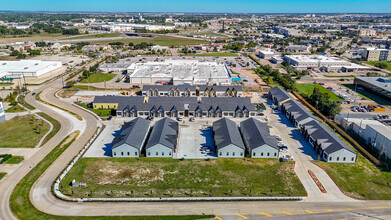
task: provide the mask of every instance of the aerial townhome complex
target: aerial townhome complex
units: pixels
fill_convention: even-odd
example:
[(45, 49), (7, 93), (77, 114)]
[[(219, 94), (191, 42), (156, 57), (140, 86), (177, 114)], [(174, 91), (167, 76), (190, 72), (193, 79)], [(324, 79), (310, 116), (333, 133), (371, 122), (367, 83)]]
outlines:
[(242, 90), (243, 90), (241, 86), (183, 86), (161, 85), (156, 86), (152, 85), (143, 85), (142, 96), (163, 96), (178, 97), (182, 96), (189, 97), (194, 97), (198, 96), (205, 97), (235, 97), (242, 96)]
[(282, 112), (289, 120), (292, 123), (301, 130), (303, 136), (324, 160), (328, 162), (345, 163), (355, 163), (356, 161), (357, 153), (347, 145), (324, 125), (317, 120), (313, 115), (298, 102), (292, 99), (292, 98), (286, 91), (279, 87), (274, 87), (269, 92), (269, 98), (272, 99), (275, 104), (278, 105)]

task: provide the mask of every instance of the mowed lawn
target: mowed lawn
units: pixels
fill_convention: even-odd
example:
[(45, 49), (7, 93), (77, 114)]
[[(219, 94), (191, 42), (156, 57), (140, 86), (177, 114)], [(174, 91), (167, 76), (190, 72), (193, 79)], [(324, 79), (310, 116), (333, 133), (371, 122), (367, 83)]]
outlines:
[(313, 89), (315, 88), (319, 88), (320, 92), (329, 94), (330, 100), (333, 101), (339, 101), (344, 100), (335, 95), (335, 94), (324, 87), (318, 84), (296, 84), (296, 87), (299, 93), (302, 94), (306, 95), (310, 95), (313, 93)]
[[(4, 122), (0, 124), (0, 129), (1, 133), (0, 138), (0, 148), (32, 148), (36, 146), (41, 139), (48, 131), (50, 127), (47, 123), (40, 120), (34, 120), (34, 123), (30, 119), (34, 116), (20, 116)], [(39, 128), (39, 131), (36, 129)]]
[(235, 57), (239, 56), (235, 53), (223, 52), (219, 52), (221, 53), (205, 53), (199, 54), (187, 55), (189, 56), (204, 57), (202, 56), (209, 57)]
[[(169, 158), (81, 158), (61, 183), (62, 193), (75, 197), (113, 197), (184, 197), (193, 196), (197, 197), (210, 196), (306, 196), (306, 192), (293, 171), (293, 163), (281, 163), (276, 159), (224, 159), (220, 158), (216, 160), (177, 160)], [(74, 179), (88, 184), (86, 188), (72, 187), (68, 184)]]
[(332, 163), (322, 162), (316, 161), (315, 163), (325, 169), (336, 183), (342, 190), (344, 192), (352, 198), (370, 200), (391, 200), (391, 172), (382, 171), (365, 158), (362, 156), (360, 154), (355, 164)]
[(123, 42), (126, 46), (130, 43), (138, 44), (143, 42), (155, 44), (162, 46), (179, 46), (192, 45), (203, 44), (207, 44), (210, 42), (208, 41), (195, 39), (179, 37), (169, 36), (156, 36), (158, 37), (148, 38), (134, 38), (117, 40), (101, 41), (93, 42), (96, 44), (108, 44), (112, 42)]
[(98, 74), (92, 74), (88, 77), (88, 81), (87, 79), (85, 79), (79, 82), (84, 83), (98, 83), (106, 81), (106, 82), (111, 80), (117, 75), (115, 74), (100, 74), (96, 73)]
[(378, 63), (383, 63), (387, 65), (387, 67), (385, 69), (389, 71), (391, 71), (391, 62), (389, 61), (366, 61), (365, 63), (369, 64), (370, 65), (374, 66)]
[(101, 34), (95, 34), (79, 36), (68, 38), (69, 39), (84, 39), (101, 38), (105, 38), (118, 37), (122, 34), (120, 33), (103, 33)]

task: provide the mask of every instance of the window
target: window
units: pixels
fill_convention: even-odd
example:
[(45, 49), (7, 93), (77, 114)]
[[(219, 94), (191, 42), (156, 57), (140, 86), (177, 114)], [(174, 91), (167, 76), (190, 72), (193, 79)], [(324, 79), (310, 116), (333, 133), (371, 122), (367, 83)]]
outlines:
[(171, 154), (173, 153), (169, 152), (169, 156), (171, 156)]
[(347, 160), (346, 159), (346, 157), (343, 157), (343, 161)]
[(219, 156), (222, 156), (222, 152), (221, 153), (220, 151)]
[(229, 156), (229, 152), (227, 152), (226, 155)]
[(253, 156), (257, 155), (255, 154), (257, 153), (253, 152)]
[(150, 152), (148, 152), (148, 156), (150, 156)]
[(158, 156), (158, 152), (156, 152), (156, 156)]
[(127, 152), (128, 157), (130, 154), (130, 152)]
[(243, 152), (242, 153), (241, 151), (240, 156), (243, 156)]
[(116, 156), (116, 152), (114, 152), (114, 156)]
[(232, 155), (235, 156), (235, 152), (233, 152)]
[(339, 157), (337, 157), (337, 161), (339, 161)]
[(270, 153), (267, 153), (267, 156), (270, 156)]
[(263, 156), (263, 152), (262, 151), (261, 156)]
[(142, 114), (143, 116), (143, 112), (139, 112), (140, 117)]
[(163, 157), (164, 156), (164, 152), (162, 152)]
[(354, 161), (354, 157), (352, 157), (351, 161)]
[(138, 154), (138, 152), (135, 152), (135, 156), (139, 155)]
[(277, 153), (274, 153), (274, 156), (277, 156)]
[(124, 154), (122, 151), (121, 153), (122, 157)]
[(330, 157), (329, 161), (333, 160), (332, 159), (332, 157)]

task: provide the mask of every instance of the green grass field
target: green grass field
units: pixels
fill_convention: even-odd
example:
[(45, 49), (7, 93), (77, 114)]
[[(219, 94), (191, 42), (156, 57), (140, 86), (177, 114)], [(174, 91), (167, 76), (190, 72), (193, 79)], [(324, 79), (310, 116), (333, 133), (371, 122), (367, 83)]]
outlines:
[(348, 195), (353, 198), (371, 200), (391, 200), (391, 172), (382, 171), (365, 158), (359, 154), (358, 155), (357, 162), (354, 164), (332, 163), (322, 162), (316, 161), (315, 163), (326, 170), (339, 187)]
[[(74, 137), (69, 143), (69, 135), (57, 146), (40, 162), (30, 171), (29, 175), (26, 175), (17, 185), (12, 193), (10, 200), (10, 207), (18, 219), (39, 220), (43, 219), (48, 220), (72, 220), (76, 219), (81, 220), (105, 220), (109, 219), (114, 220), (180, 220), (188, 220), (208, 218), (212, 218), (215, 216), (209, 215), (200, 215), (156, 216), (112, 216), (108, 217), (102, 216), (93, 216), (95, 217), (83, 216), (76, 217), (68, 216), (58, 216), (52, 215), (42, 212), (34, 207), (29, 198), (30, 193), (32, 186), (37, 180), (58, 157), (71, 145), (74, 140)], [(5, 174), (0, 173), (0, 180)]]
[(5, 173), (0, 173), (0, 180), (7, 174)]
[(47, 120), (51, 123), (52, 123), (53, 127), (52, 131), (46, 136), (41, 145), (42, 146), (54, 136), (60, 130), (61, 126), (61, 125), (58, 121), (46, 114), (42, 112), (38, 113), (37, 114)]
[[(36, 146), (41, 139), (47, 132), (49, 129), (49, 125), (45, 121), (41, 127), (41, 120), (32, 122), (30, 121), (33, 116), (20, 116), (4, 122), (0, 124), (1, 135), (0, 136), (0, 148), (32, 148)], [(36, 129), (37, 127), (40, 129), (39, 134)]]
[(116, 75), (117, 74), (92, 74), (88, 77), (88, 81), (87, 79), (85, 79), (79, 82), (84, 83), (98, 83), (106, 81), (107, 82), (113, 79)]
[(235, 53), (221, 52), (219, 53), (213, 53), (197, 54), (189, 55), (187, 56), (203, 57), (203, 56), (208, 57), (235, 57), (239, 56)]
[(22, 112), (26, 111), (24, 108), (18, 105), (14, 105), (16, 106), (13, 106), (5, 110), (5, 112), (10, 113), (15, 113)]
[[(306, 192), (293, 171), (293, 163), (281, 163), (277, 160), (269, 159), (250, 159), (246, 158), (236, 159), (226, 159), (220, 158), (216, 160), (177, 160), (169, 158), (81, 158), (60, 184), (64, 194), (75, 197), (83, 197), (87, 194), (93, 197), (127, 197), (131, 196), (138, 197), (184, 197), (193, 196), (197, 197), (210, 196), (305, 196)], [(73, 188), (68, 184), (73, 180), (87, 182), (87, 188)]]
[(296, 87), (299, 93), (302, 94), (306, 95), (310, 95), (313, 93), (313, 89), (315, 88), (319, 88), (320, 92), (329, 94), (330, 100), (333, 101), (339, 101), (344, 100), (335, 95), (335, 94), (324, 87), (320, 85), (316, 84), (296, 84)]
[(158, 37), (150, 38), (143, 38), (125, 39), (119, 40), (99, 41), (93, 43), (98, 44), (108, 44), (112, 42), (122, 42), (126, 45), (127, 45), (131, 42), (135, 44), (138, 44), (142, 42), (151, 43), (156, 44), (162, 46), (181, 46), (188, 45), (205, 44), (209, 44), (209, 41), (194, 39), (185, 38), (169, 36), (156, 36)]
[(120, 33), (104, 33), (100, 34), (97, 34), (87, 35), (72, 37), (68, 39), (84, 39), (101, 38), (105, 38), (118, 37), (122, 34)]
[(370, 65), (374, 66), (378, 63), (385, 63), (387, 66), (386, 70), (391, 71), (391, 62), (387, 61), (366, 61), (364, 62)]
[(25, 107), (26, 108), (30, 110), (35, 110), (35, 107), (31, 106), (31, 105), (24, 101), (24, 97), (23, 95), (19, 95), (18, 100), (17, 98), (18, 103), (19, 103)]
[(77, 85), (73, 86), (74, 89), (85, 90), (97, 91), (100, 90), (121, 90), (119, 89), (110, 88), (104, 89), (106, 88), (100, 88), (92, 86), (84, 85)]
[(18, 164), (24, 160), (24, 157), (20, 156), (12, 156), (11, 158), (6, 161), (5, 160), (5, 164)]

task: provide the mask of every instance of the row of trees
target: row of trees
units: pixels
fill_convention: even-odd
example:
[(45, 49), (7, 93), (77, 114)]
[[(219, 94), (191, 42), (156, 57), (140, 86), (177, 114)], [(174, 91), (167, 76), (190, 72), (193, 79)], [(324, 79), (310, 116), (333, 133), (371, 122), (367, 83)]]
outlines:
[(306, 99), (308, 101), (317, 109), (325, 115), (332, 117), (336, 116), (335, 115), (340, 113), (342, 109), (340, 105), (340, 104), (334, 102), (330, 100), (329, 94), (320, 92), (319, 88), (314, 87), (312, 94), (308, 97), (308, 95), (302, 94)]

